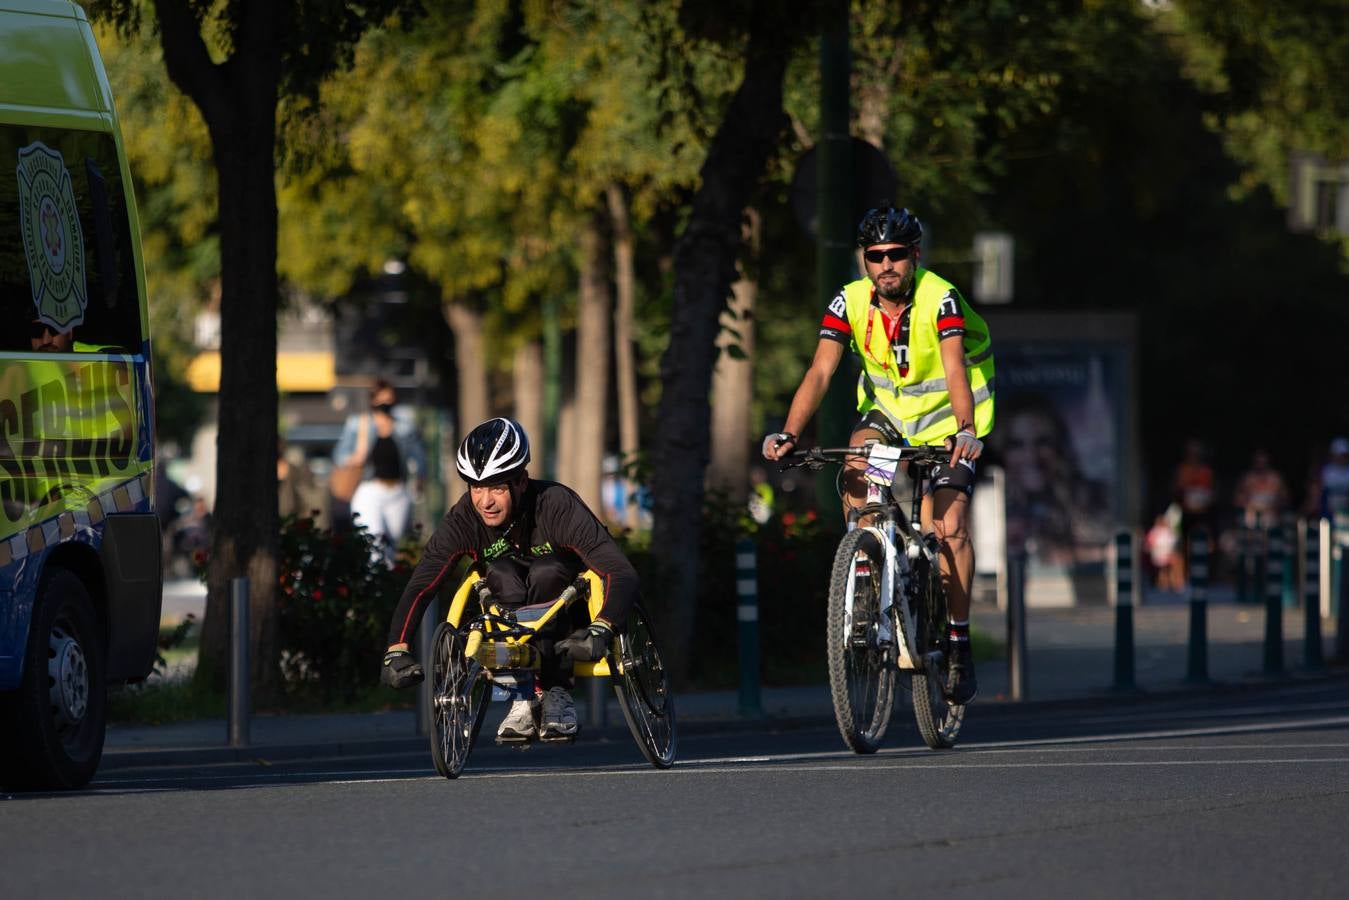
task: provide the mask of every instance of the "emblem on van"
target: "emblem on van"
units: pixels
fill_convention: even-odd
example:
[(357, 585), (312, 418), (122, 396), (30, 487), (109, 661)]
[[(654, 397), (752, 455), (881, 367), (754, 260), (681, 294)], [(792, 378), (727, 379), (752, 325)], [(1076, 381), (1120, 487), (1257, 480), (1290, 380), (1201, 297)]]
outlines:
[(19, 150), (17, 167), (21, 229), (30, 278), (32, 297), (39, 319), (55, 328), (65, 331), (83, 322), (87, 301), (84, 244), (71, 177), (60, 153), (40, 142), (35, 142)]

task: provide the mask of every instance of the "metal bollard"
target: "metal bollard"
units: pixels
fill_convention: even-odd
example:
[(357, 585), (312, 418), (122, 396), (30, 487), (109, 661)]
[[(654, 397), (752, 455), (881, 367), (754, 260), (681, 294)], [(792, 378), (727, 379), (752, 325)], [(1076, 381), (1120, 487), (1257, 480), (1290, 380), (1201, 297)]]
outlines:
[(738, 712), (743, 716), (759, 716), (763, 714), (760, 685), (760, 651), (757, 596), (757, 560), (755, 543), (750, 537), (741, 537), (736, 544), (736, 567), (739, 674)]
[(1320, 550), (1319, 541), (1320, 531), (1319, 522), (1315, 520), (1307, 521), (1299, 520), (1298, 529), (1302, 552), (1303, 569), (1301, 581), (1303, 598), (1302, 607), (1304, 615), (1304, 665), (1307, 670), (1316, 671), (1324, 667), (1321, 626), (1320, 581)]
[(1344, 561), (1346, 539), (1349, 540), (1349, 515), (1342, 513), (1335, 513), (1331, 542), (1333, 562), (1332, 580), (1336, 587), (1333, 594), (1336, 623), (1336, 631), (1334, 656), (1339, 662), (1349, 661), (1349, 595), (1349, 579), (1346, 575)]
[(1266, 543), (1265, 586), (1264, 673), (1268, 675), (1282, 674), (1284, 669), (1282, 623), (1282, 605), (1284, 554), (1284, 545), (1282, 529), (1276, 526), (1268, 530)]
[(1114, 684), (1116, 690), (1128, 691), (1136, 689), (1135, 677), (1133, 613), (1135, 585), (1133, 551), (1133, 533), (1129, 530), (1120, 530), (1115, 535), (1113, 561), (1114, 571), (1113, 586), (1116, 617)]
[(228, 739), (230, 747), (247, 747), (251, 743), (249, 650), (250, 636), (249, 611), (249, 578), (232, 578), (230, 588), (231, 630), (230, 669), (228, 707)]
[(1209, 545), (1207, 531), (1197, 527), (1192, 533), (1189, 549), (1189, 566), (1190, 620), (1187, 662), (1187, 682), (1200, 684), (1208, 682), (1207, 625), (1207, 613), (1209, 562)]
[(433, 686), (434, 679), (433, 675), (434, 633), (441, 619), (439, 612), (439, 598), (433, 598), (424, 613), (417, 632), (417, 658), (423, 668), (425, 675), (423, 682), (418, 686), (418, 701), (415, 719), (415, 733), (419, 736), (429, 736), (433, 726), (431, 714)]
[(1028, 683), (1027, 646), (1025, 620), (1025, 590), (1026, 556), (1024, 552), (1013, 552), (1008, 554), (1007, 563), (1008, 582), (1007, 619), (1008, 676), (1010, 699), (1014, 701), (1028, 700)]

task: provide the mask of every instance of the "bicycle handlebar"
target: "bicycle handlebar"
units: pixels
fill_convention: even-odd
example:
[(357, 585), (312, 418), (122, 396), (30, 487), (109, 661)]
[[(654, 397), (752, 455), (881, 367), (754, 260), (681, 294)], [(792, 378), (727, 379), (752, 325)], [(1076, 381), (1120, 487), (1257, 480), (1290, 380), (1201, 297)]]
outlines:
[[(790, 454), (782, 461), (781, 470), (803, 466), (817, 471), (827, 464), (842, 464), (851, 458), (865, 458), (871, 453), (873, 445), (865, 445), (858, 447), (822, 448), (816, 447)], [(951, 451), (941, 446), (907, 446), (891, 448), (897, 452), (899, 460), (921, 465), (935, 465), (950, 462)]]

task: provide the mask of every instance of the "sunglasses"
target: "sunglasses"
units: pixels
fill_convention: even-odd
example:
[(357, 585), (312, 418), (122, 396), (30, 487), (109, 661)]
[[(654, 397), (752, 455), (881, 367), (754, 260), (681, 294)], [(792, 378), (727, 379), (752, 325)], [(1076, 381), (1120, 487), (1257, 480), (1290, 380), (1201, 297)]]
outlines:
[(892, 262), (899, 262), (910, 258), (912, 254), (912, 247), (894, 247), (883, 250), (864, 250), (864, 257), (867, 262), (878, 264), (887, 258)]
[(54, 336), (61, 333), (46, 323), (39, 320), (40, 321), (33, 321), (29, 323), (29, 336), (33, 339), (38, 339), (44, 337), (48, 332)]

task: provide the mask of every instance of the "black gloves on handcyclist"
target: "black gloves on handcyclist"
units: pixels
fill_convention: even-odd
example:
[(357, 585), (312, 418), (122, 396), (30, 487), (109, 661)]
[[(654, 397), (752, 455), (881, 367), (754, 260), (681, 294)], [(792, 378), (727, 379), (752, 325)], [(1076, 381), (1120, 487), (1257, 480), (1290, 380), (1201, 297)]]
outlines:
[(408, 650), (391, 650), (384, 655), (382, 668), (381, 679), (385, 684), (397, 689), (407, 688), (421, 683), (424, 678), (423, 668)]
[(567, 654), (573, 662), (585, 662), (598, 660), (604, 658), (613, 637), (613, 630), (607, 623), (597, 620), (585, 628), (576, 631), (555, 645), (558, 652)]

